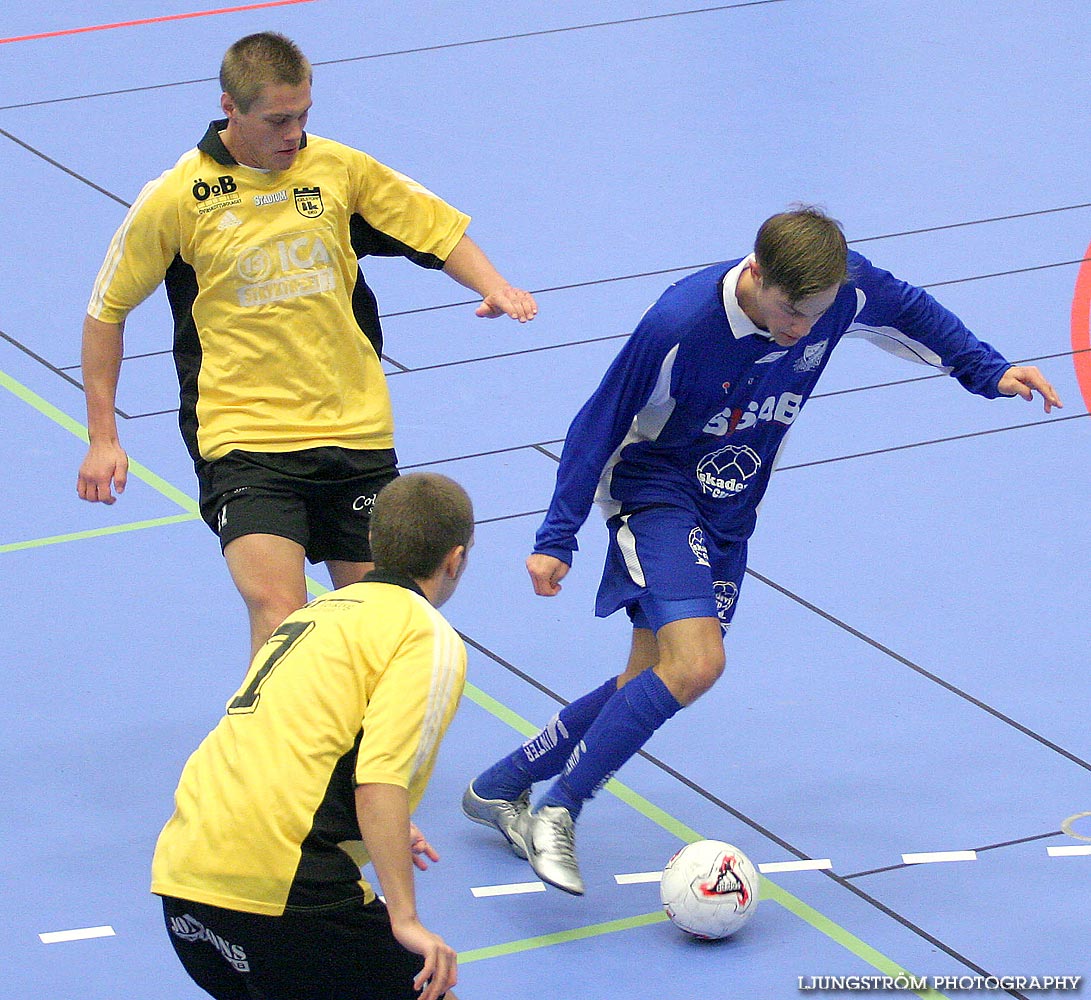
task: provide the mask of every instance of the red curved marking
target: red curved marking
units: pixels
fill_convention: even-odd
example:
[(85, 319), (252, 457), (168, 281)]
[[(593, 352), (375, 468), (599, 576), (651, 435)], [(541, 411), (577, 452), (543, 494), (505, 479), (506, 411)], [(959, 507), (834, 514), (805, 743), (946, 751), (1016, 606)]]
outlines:
[(1071, 340), (1073, 351), (1073, 361), (1077, 378), (1086, 409), (1091, 413), (1091, 246), (1089, 246), (1077, 277), (1071, 313)]

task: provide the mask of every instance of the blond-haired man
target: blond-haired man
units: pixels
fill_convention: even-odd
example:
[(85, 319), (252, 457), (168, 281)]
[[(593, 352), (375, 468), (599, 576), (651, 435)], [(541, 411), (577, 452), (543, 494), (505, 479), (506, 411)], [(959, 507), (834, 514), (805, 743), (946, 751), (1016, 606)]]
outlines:
[(288, 614), (306, 602), (305, 561), (325, 563), (335, 588), (359, 580), (371, 566), (367, 521), (377, 491), (397, 475), (391, 405), (380, 361), (381, 333), (375, 300), (356, 264), (362, 254), (402, 255), (426, 268), (439, 268), (483, 297), (477, 315), (531, 320), (537, 308), (532, 295), (509, 284), (465, 232), (470, 219), (415, 182), (357, 150), (304, 131), (311, 104), (311, 65), (293, 42), (277, 33), (260, 33), (240, 39), (227, 51), (221, 69), (223, 119), (212, 122), (197, 146), (142, 190), (114, 237), (95, 284), (83, 330), (83, 366), (90, 445), (79, 471), (77, 493), (86, 501), (113, 504), (126, 485), (128, 459), (118, 437), (115, 402), (126, 318), (164, 280), (175, 320), (174, 355), (180, 386), (180, 428), (199, 478), (201, 514), (218, 537), (232, 578), (248, 609), (252, 654)]

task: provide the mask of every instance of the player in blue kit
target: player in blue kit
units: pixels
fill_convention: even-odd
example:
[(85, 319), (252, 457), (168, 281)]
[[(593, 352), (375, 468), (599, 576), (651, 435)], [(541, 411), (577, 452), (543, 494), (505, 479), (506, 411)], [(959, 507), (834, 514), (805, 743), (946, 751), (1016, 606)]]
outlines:
[[(725, 668), (723, 638), (733, 615), (745, 571), (747, 542), (780, 447), (843, 335), (858, 335), (953, 375), (967, 390), (985, 397), (1042, 395), (1046, 413), (1062, 402), (1037, 367), (1012, 365), (923, 290), (905, 283), (848, 249), (839, 224), (814, 208), (802, 208), (768, 218), (758, 233), (752, 255), (711, 266), (676, 283), (649, 309), (568, 431), (550, 506), (526, 564), (537, 595), (554, 596), (571, 565), (578, 530), (597, 500), (607, 519), (610, 541), (595, 610), (602, 617), (624, 608), (633, 623), (631, 653), (622, 673), (565, 707), (542, 732), (474, 779), (462, 799), (467, 817), (498, 829), (544, 881), (577, 896), (584, 890), (574, 847), (574, 824), (583, 805), (669, 718), (710, 689)], [(531, 810), (530, 787), (550, 777), (555, 779)]]

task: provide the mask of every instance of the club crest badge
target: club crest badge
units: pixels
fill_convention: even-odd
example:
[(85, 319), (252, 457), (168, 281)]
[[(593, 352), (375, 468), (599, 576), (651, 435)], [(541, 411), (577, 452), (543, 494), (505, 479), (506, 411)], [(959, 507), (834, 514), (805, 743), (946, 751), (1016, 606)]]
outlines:
[(828, 340), (824, 340), (816, 344), (809, 345), (805, 348), (802, 356), (793, 365), (794, 370), (798, 372), (808, 372), (817, 369), (821, 364), (826, 352)]
[(722, 622), (726, 623), (729, 613), (733, 607), (738, 596), (738, 586), (732, 581), (714, 581), (714, 590), (717, 607), (717, 613)]
[(324, 211), (324, 207), (320, 187), (311, 188), (293, 188), (295, 206), (299, 214), (307, 218), (316, 218), (322, 215)]

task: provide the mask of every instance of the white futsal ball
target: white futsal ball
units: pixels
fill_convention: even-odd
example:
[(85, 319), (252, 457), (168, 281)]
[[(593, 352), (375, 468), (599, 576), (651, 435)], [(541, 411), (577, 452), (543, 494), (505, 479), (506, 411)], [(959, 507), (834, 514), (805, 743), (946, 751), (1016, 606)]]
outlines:
[(749, 919), (758, 902), (760, 877), (754, 865), (744, 853), (732, 845), (720, 841), (704, 840), (686, 845), (671, 858), (663, 872), (660, 888), (661, 901), (668, 916), (677, 927), (694, 937), (707, 940), (723, 938), (735, 932)]

